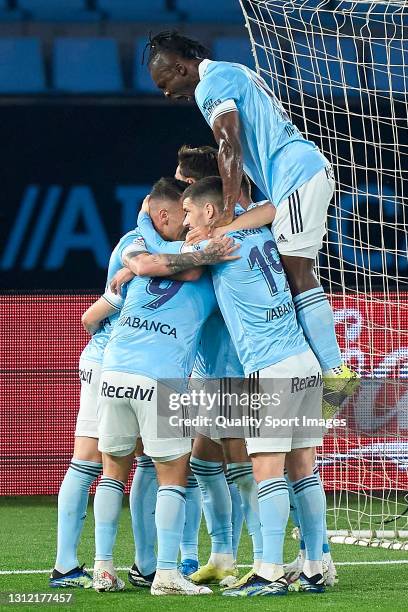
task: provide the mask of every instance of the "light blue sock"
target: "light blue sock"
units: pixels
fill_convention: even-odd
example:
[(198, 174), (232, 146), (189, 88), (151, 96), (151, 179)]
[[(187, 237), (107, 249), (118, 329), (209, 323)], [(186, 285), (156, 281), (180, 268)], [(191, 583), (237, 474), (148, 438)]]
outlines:
[(225, 476), (222, 462), (210, 462), (191, 457), (190, 461), (191, 471), (196, 477), (202, 493), (204, 513), (206, 518), (208, 532), (211, 538), (211, 553), (233, 554), (232, 545), (232, 524), (231, 520), (232, 510), (231, 498)]
[(135, 545), (135, 563), (142, 574), (146, 576), (154, 572), (156, 568), (156, 554), (155, 550), (156, 540), (156, 531), (155, 516), (156, 502), (158, 486), (156, 472), (153, 462), (149, 457), (144, 455), (137, 458), (137, 466), (131, 487), (129, 499), (132, 522), (132, 526)]
[(296, 504), (295, 495), (293, 489), (292, 484), (286, 472), (285, 473), (285, 479), (287, 483), (288, 487), (289, 494), (290, 508), (290, 517), (294, 525), (299, 529), (300, 541), (300, 550), (305, 550), (305, 546), (301, 530), (300, 523), (297, 511)]
[(316, 476), (313, 474), (298, 481), (292, 482), (302, 533), (306, 549), (306, 559), (314, 561), (321, 561), (323, 548), (324, 500), (320, 484)]
[(185, 487), (173, 485), (159, 487), (157, 495), (156, 514), (155, 514), (158, 544), (157, 569), (176, 569), (179, 549), (183, 532), (185, 520)]
[(314, 475), (315, 475), (319, 482), (322, 492), (324, 503), (323, 526), (323, 553), (330, 553), (330, 547), (328, 538), (327, 527), (327, 521), (326, 517), (327, 511), (327, 503), (326, 496), (322, 480), (321, 479), (319, 469), (316, 464), (313, 470)]
[(61, 573), (65, 573), (79, 566), (77, 555), (77, 549), (86, 514), (90, 487), (102, 470), (102, 464), (89, 461), (78, 460), (73, 458), (62, 482), (58, 496), (58, 526), (57, 555), (55, 569)]
[(239, 545), (241, 536), (244, 517), (242, 509), (242, 500), (238, 488), (230, 478), (227, 472), (226, 478), (231, 498), (232, 508), (232, 514), (231, 518), (232, 522), (232, 540), (233, 554), (235, 561), (237, 558)]
[(189, 559), (198, 561), (198, 541), (202, 512), (202, 507), (201, 492), (199, 488), (198, 483), (194, 475), (189, 475), (186, 490), (186, 515), (183, 533), (180, 547), (181, 561)]
[(284, 477), (263, 480), (258, 485), (258, 492), (259, 508), (263, 541), (263, 553), (262, 560), (266, 563), (283, 564), (283, 547), (286, 527), (289, 516), (289, 500), (288, 487)]
[(294, 297), (293, 300), (295, 306), (297, 318), (304, 332), (306, 338), (309, 344), (316, 356), (321, 366), (323, 372), (335, 367), (339, 367), (342, 363), (342, 359), (335, 332), (335, 326), (332, 308), (322, 287), (318, 287), (304, 292)]
[(94, 501), (95, 533), (95, 561), (112, 560), (113, 556), (113, 548), (115, 543), (125, 486), (123, 482), (103, 476), (102, 477), (96, 489)]
[(253, 549), (253, 559), (256, 560), (262, 559), (263, 543), (259, 513), (258, 494), (258, 488), (253, 475), (252, 462), (242, 462), (240, 463), (230, 463), (227, 465), (228, 475), (234, 482), (238, 488), (242, 502), (242, 508), (248, 532), (252, 539)]

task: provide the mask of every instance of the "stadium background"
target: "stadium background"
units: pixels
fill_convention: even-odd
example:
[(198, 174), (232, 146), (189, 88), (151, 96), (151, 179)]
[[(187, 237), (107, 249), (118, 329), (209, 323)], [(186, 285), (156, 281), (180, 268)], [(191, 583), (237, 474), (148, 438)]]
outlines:
[[(79, 383), (76, 371), (78, 357), (87, 339), (80, 326), (80, 315), (103, 288), (108, 257), (117, 239), (134, 225), (141, 201), (157, 177), (174, 174), (177, 147), (183, 144), (213, 144), (212, 135), (196, 108), (186, 103), (174, 105), (163, 99), (153, 87), (142, 61), (147, 32), (175, 26), (200, 38), (212, 49), (213, 57), (254, 65), (239, 3), (226, 0), (214, 2), (179, 0), (57, 0), (1, 0), (0, 5), (0, 120), (2, 193), (0, 263), (2, 282), (0, 347), (1, 351), (0, 448), (1, 472), (0, 495), (56, 494), (70, 457), (75, 418), (79, 399)], [(387, 309), (370, 293), (356, 298), (352, 290), (359, 278), (355, 273), (355, 253), (352, 244), (343, 248), (344, 274), (339, 273), (336, 233), (348, 234), (348, 195), (341, 198), (342, 225), (329, 226), (330, 245), (321, 258), (321, 265), (330, 267), (333, 284), (350, 288), (347, 298), (332, 296), (340, 342), (345, 347), (345, 322), (350, 328), (360, 316), (363, 330), (378, 328), (378, 334), (355, 336), (354, 341), (360, 353), (353, 352), (353, 340), (346, 347), (366, 373), (372, 351), (379, 356), (374, 366), (388, 372), (394, 350), (407, 346), (408, 317), (397, 306), (406, 294), (393, 298), (393, 265), (401, 277), (408, 269), (406, 256), (388, 262), (390, 303)], [(365, 264), (372, 272), (383, 274), (382, 241), (378, 212), (381, 201), (376, 182), (364, 186), (370, 195), (370, 246)], [(326, 488), (352, 488), (362, 479), (351, 470), (339, 478), (334, 460), (323, 465)], [(388, 435), (408, 436), (408, 424), (394, 421), (373, 432), (369, 445)], [(406, 488), (406, 469), (397, 467), (392, 455), (385, 461), (390, 483), (398, 481), (400, 490)], [(375, 466), (371, 466), (365, 488), (382, 486), (384, 463), (378, 464), (378, 479)], [(345, 111), (335, 114), (336, 129), (342, 131), (356, 119)], [(342, 167), (341, 183), (348, 184), (349, 168)], [(387, 200), (392, 202), (394, 185), (385, 185)], [(289, 74), (294, 63), (286, 56), (285, 75)], [(309, 107), (306, 113), (314, 120), (317, 111)], [(347, 143), (339, 141), (339, 157)], [(348, 438), (345, 448), (351, 449), (354, 442)], [(375, 173), (375, 159), (367, 160)], [(405, 244), (395, 244), (396, 249), (403, 250)], [(397, 239), (391, 230), (388, 241)]]

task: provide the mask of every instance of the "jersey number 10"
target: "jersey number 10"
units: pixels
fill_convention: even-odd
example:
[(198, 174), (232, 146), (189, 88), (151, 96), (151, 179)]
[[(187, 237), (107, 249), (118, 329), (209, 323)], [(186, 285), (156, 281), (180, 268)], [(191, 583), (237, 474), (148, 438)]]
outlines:
[(256, 246), (251, 249), (248, 260), (251, 270), (257, 265), (260, 269), (271, 294), (273, 295), (277, 293), (278, 289), (272, 272), (281, 273), (283, 272), (282, 262), (277, 258), (277, 248), (274, 241), (270, 240), (270, 241), (265, 242), (261, 252), (259, 248)]

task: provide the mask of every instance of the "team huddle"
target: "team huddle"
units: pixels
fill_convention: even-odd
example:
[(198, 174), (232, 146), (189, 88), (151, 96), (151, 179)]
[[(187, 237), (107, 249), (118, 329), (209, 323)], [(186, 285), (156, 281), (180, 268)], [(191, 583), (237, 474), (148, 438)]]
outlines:
[[(238, 380), (252, 392), (266, 388), (281, 392), (284, 380), (290, 389), (290, 413), (295, 419), (331, 409), (331, 394), (350, 394), (358, 383), (357, 376), (342, 363), (330, 305), (312, 269), (325, 232), (325, 217), (335, 187), (330, 164), (313, 143), (303, 138), (263, 79), (243, 65), (210, 61), (204, 46), (174, 32), (165, 32), (151, 39), (149, 63), (152, 78), (165, 95), (180, 99), (194, 96), (220, 147), (180, 148), (175, 177), (158, 179), (142, 206), (135, 229), (121, 238), (110, 258), (105, 293), (84, 313), (82, 321), (91, 337), (80, 358), (81, 398), (75, 434), (74, 455), (59, 492), (57, 557), (50, 587), (80, 586), (100, 591), (122, 591), (125, 585), (115, 572), (113, 553), (125, 487), (136, 456), (137, 466), (129, 494), (136, 559), (127, 576), (133, 586), (150, 588), (152, 595), (191, 595), (212, 594), (208, 584), (221, 584), (224, 596), (286, 595), (289, 588), (319, 594), (334, 583), (336, 574), (327, 539), (325, 494), (315, 462), (315, 448), (323, 443), (321, 430), (290, 427), (272, 435), (249, 433), (226, 435), (210, 428), (197, 429), (193, 438), (183, 429), (167, 435), (160, 434), (159, 419), (170, 393), (203, 389), (230, 392)], [(95, 495), (95, 560), (93, 578), (78, 562), (77, 551), (91, 484), (102, 474)], [(253, 568), (239, 580), (236, 561), (243, 520), (253, 543)], [(289, 514), (302, 535), (299, 556), (292, 564), (283, 564), (283, 545)], [(198, 564), (198, 534), (203, 511), (211, 543), (211, 556), (204, 566)], [(269, 200), (252, 203), (249, 176)], [(279, 417), (279, 404), (272, 410)]]

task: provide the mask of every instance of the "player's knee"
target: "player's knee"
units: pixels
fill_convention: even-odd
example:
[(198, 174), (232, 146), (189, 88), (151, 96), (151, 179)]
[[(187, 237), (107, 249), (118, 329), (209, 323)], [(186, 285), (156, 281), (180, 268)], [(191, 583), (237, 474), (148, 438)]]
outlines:
[(315, 461), (315, 449), (310, 447), (306, 448), (297, 449), (288, 454), (286, 458), (286, 467), (288, 471), (289, 479), (293, 482), (309, 476), (313, 473), (313, 469)]
[(134, 457), (133, 448), (130, 453), (123, 451), (116, 451), (116, 454), (111, 454), (103, 453), (103, 475), (110, 478), (126, 483), (133, 464)]
[(190, 453), (185, 454), (173, 454), (166, 456), (156, 457), (152, 456), (152, 459), (155, 465), (160, 486), (166, 486), (173, 485), (185, 487), (187, 483), (188, 470), (189, 464)]
[(203, 461), (224, 461), (224, 455), (222, 446), (218, 444), (209, 438), (203, 435), (199, 434), (195, 439), (193, 445), (192, 456)]
[(102, 457), (101, 453), (98, 449), (98, 438), (93, 438), (80, 436), (76, 436), (75, 439), (73, 458), (82, 461), (89, 461), (97, 463), (102, 463)]
[(285, 453), (265, 452), (260, 452), (258, 453), (251, 453), (251, 457), (253, 469), (253, 475), (256, 482), (258, 483), (264, 480), (282, 477), (283, 475), (285, 459)]

